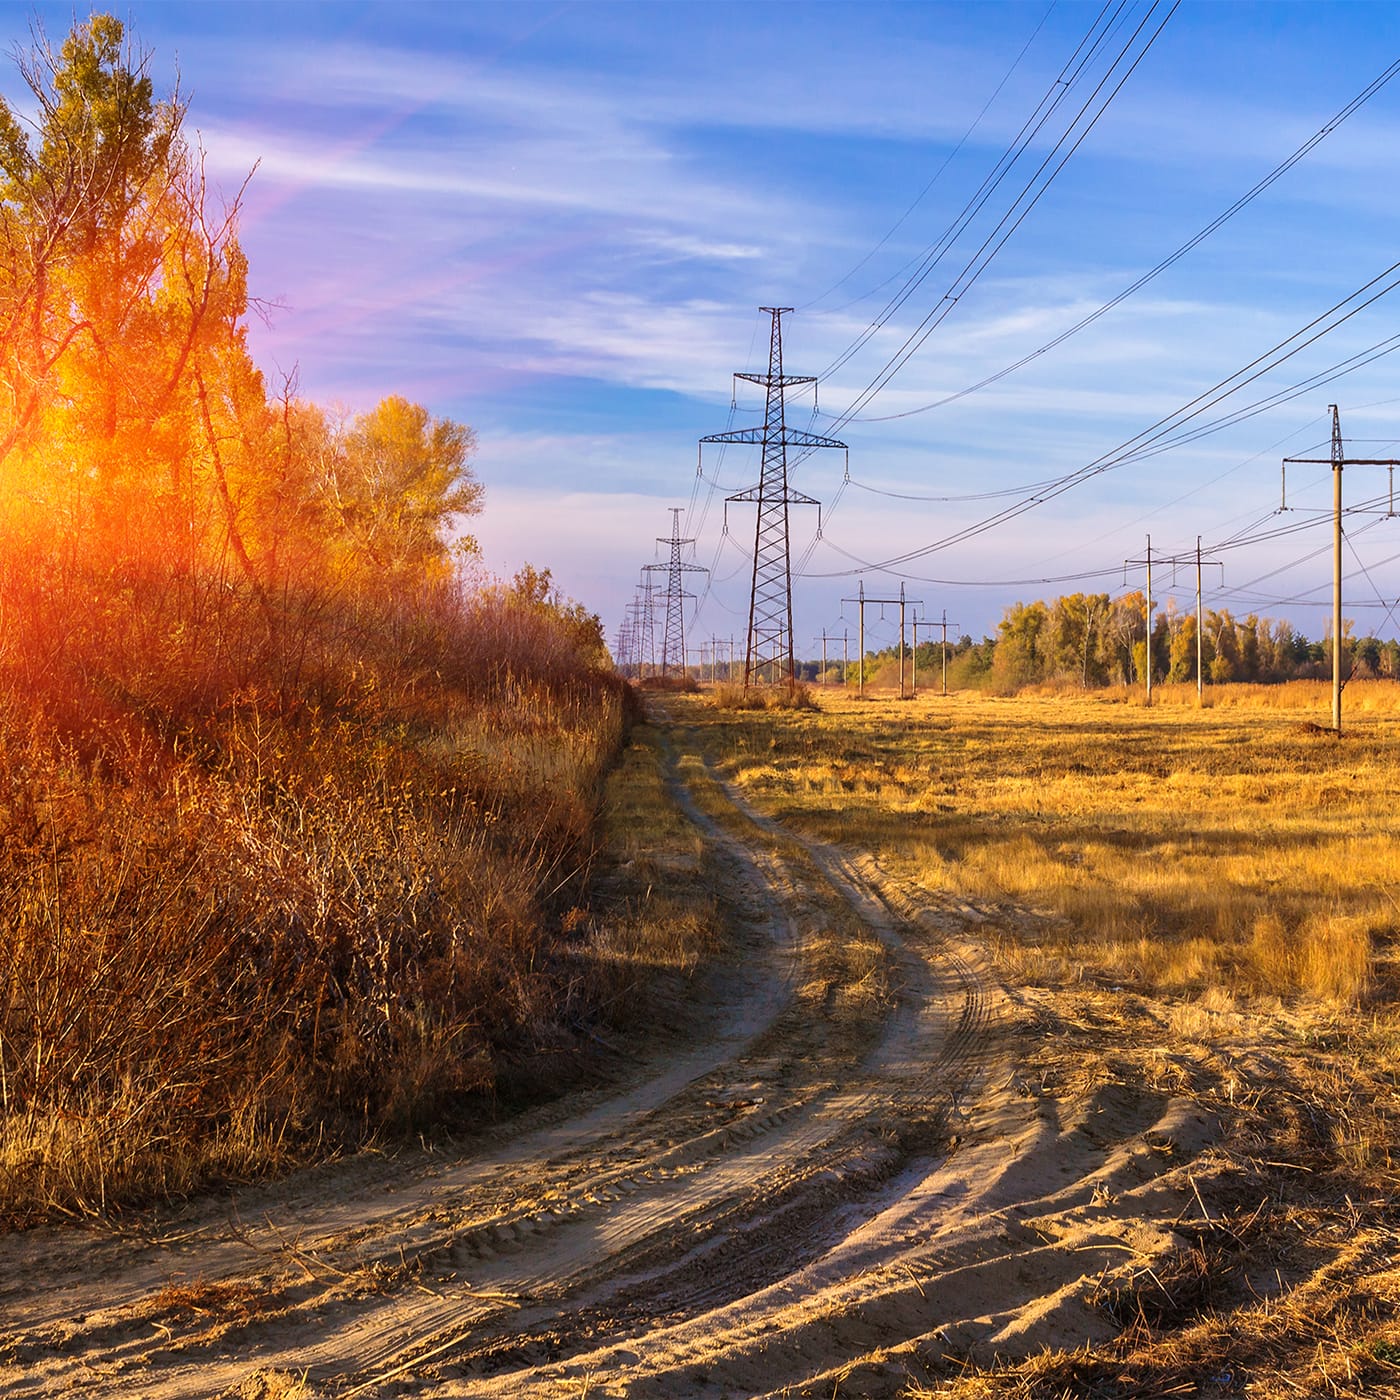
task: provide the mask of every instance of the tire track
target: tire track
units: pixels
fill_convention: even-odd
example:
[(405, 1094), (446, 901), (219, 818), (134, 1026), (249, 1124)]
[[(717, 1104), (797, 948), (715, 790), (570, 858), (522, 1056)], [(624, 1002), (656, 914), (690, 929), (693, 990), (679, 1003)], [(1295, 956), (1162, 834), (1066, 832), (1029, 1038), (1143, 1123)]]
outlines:
[[(542, 1123), (528, 1117), (480, 1153), (450, 1161), (328, 1171), (256, 1197), (264, 1213), (252, 1224), (197, 1217), (159, 1240), (35, 1236), (1, 1275), (3, 1400), (76, 1393), (174, 1398), (276, 1391), (291, 1374), (315, 1397), (747, 1394), (787, 1392), (894, 1394), (934, 1356), (1040, 1344), (1064, 1322), (1094, 1326), (1079, 1301), (1086, 1277), (1168, 1245), (1166, 1231), (1123, 1222), (1162, 1211), (1173, 1164), (1195, 1154), (1212, 1130), (1177, 1101), (1114, 1090), (1066, 1106), (1027, 1097), (1014, 1070), (1017, 1019), (974, 938), (989, 912), (898, 887), (872, 860), (802, 837), (755, 811), (705, 769), (686, 769), (668, 744), (665, 763), (681, 809), (710, 845), (745, 921), (746, 962), (713, 1042), (657, 1061), (637, 1081)], [(870, 997), (853, 964), (834, 974), (819, 949), (833, 927), (878, 940), (894, 993)], [(256, 1300), (245, 1312), (211, 1305), (206, 1316), (169, 1306), (167, 1285), (180, 1278)], [(35, 1282), (46, 1263), (56, 1292)]]
[[(779, 850), (752, 850), (716, 825), (677, 783), (682, 806), (760, 907), (750, 942), (769, 949), (744, 1014), (731, 1018), (730, 1043), (678, 1085), (674, 1065), (629, 1103), (606, 1103), (577, 1121), (522, 1138), (497, 1152), (423, 1175), (387, 1200), (384, 1178), (297, 1219), (294, 1207), (252, 1224), (197, 1225), (184, 1239), (137, 1245), (114, 1238), (58, 1248), (58, 1285), (42, 1298), (8, 1283), (6, 1367), (0, 1396), (59, 1394), (96, 1369), (104, 1394), (204, 1395), (255, 1366), (293, 1366), (333, 1392), (401, 1373), (418, 1357), (443, 1354), (460, 1334), (518, 1329), (533, 1301), (586, 1293), (623, 1293), (636, 1275), (660, 1269), (673, 1288), (715, 1292), (706, 1261), (765, 1209), (777, 1248), (749, 1251), (746, 1276), (780, 1269), (802, 1234), (821, 1233), (817, 1218), (803, 1205), (814, 1180), (831, 1192), (887, 1176), (892, 1153), (862, 1140), (858, 1128), (881, 1104), (877, 1078), (857, 1073), (862, 1061), (915, 1029), (902, 1003), (854, 1029), (795, 1000), (802, 929), (832, 891), (811, 892)], [(259, 1295), (257, 1312), (234, 1325), (209, 1325), (159, 1301), (168, 1284), (183, 1277), (209, 1289), (243, 1286)], [(679, 1239), (690, 1243), (679, 1264), (661, 1265)], [(34, 1258), (54, 1236), (27, 1241)]]

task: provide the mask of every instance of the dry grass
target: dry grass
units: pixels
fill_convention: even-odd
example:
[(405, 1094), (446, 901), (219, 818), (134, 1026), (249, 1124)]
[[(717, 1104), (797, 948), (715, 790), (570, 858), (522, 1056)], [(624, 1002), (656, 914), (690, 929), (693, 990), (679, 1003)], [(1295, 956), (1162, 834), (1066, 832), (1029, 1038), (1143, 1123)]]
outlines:
[(1227, 1125), (1224, 1139), (1188, 1167), (1194, 1207), (1172, 1224), (1180, 1245), (1166, 1256), (1106, 1274), (1088, 1301), (1122, 1329), (1113, 1342), (998, 1364), (962, 1360), (931, 1342), (910, 1358), (914, 1397), (1023, 1400), (1244, 1394), (1274, 1397), (1394, 1393), (1400, 1385), (1400, 1277), (1393, 1244), (1400, 1231), (1400, 1024), (1395, 1005), (1400, 821), (1389, 798), (1400, 719), (1400, 686), (1351, 685), (1346, 737), (1321, 732), (1327, 689), (1307, 683), (1284, 687), (1228, 687), (1229, 702), (1197, 709), (1194, 691), (1172, 689), (1152, 711), (1129, 697), (955, 697), (910, 703), (829, 701), (822, 714), (729, 715), (691, 705), (683, 717), (712, 762), (769, 812), (824, 839), (875, 852), (888, 871), (958, 908), (966, 904), (1034, 1025), (1017, 1070), (1042, 1093), (1073, 1099), (1114, 1080), (1156, 1093), (1195, 1097)]
[(106, 578), (68, 571), (62, 598), (42, 595), (18, 566), (0, 576), (0, 604), (8, 623), (0, 659), (0, 937), (0, 1222), (99, 1211), (221, 1179), (240, 1179), (375, 1138), (453, 1121), (513, 1087), (534, 1058), (558, 1053), (610, 995), (614, 978), (580, 973), (566, 915), (582, 902), (596, 851), (595, 817), (604, 777), (622, 741), (628, 694), (584, 649), (566, 615), (501, 593), (429, 589), (410, 599), (288, 597), (270, 627), (262, 604), (232, 589), (209, 598), (201, 580), (153, 576), (112, 594)]
[(1089, 979), (1151, 991), (1198, 996), (1222, 987), (1244, 998), (1303, 998), (1338, 1006), (1356, 1005), (1384, 987), (1400, 908), (1400, 820), (1391, 803), (1393, 747), (1400, 725), (1382, 705), (1400, 705), (1400, 686), (1355, 686), (1360, 714), (1342, 741), (1307, 728), (1316, 686), (1232, 687), (1257, 693), (1258, 706), (1128, 705), (1098, 698), (936, 699), (902, 703), (829, 700), (824, 714), (727, 720), (712, 712), (691, 711), (726, 771), (759, 802), (824, 839), (870, 848), (906, 879), (1002, 911), (993, 923), (998, 949), (1014, 977), (1035, 982)]
[(791, 710), (817, 710), (821, 708), (811, 687), (801, 681), (774, 686), (758, 685), (746, 686), (735, 683), (722, 683), (709, 691), (709, 701), (716, 709), (740, 711)]

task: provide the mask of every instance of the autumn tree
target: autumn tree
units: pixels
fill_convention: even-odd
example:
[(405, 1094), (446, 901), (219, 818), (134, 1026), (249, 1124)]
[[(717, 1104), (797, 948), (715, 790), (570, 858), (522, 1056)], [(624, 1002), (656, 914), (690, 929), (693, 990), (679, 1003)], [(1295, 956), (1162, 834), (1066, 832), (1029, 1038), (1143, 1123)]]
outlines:
[(469, 467), (475, 440), (471, 430), (448, 419), (433, 418), (425, 408), (393, 395), (372, 410), (327, 433), (319, 473), (323, 502), (341, 532), (342, 559), (347, 568), (392, 584), (443, 576), (450, 571), (452, 556), (475, 552), (475, 542), (467, 535), (450, 544), (448, 533), (455, 520), (479, 511), (483, 490)]
[(0, 109), (0, 453), (10, 509), (21, 503), (32, 520), (35, 505), (72, 540), (88, 538), (87, 557), (120, 563), (143, 556), (190, 569), (202, 548), (231, 546), (251, 573), (222, 444), (238, 437), (229, 427), (238, 400), (245, 415), (266, 409), (261, 380), (247, 355), (242, 322), (247, 309), (246, 262), (234, 234), (238, 202), (212, 215), (201, 160), (181, 136), (184, 106), (178, 94), (157, 102), (145, 57), (129, 47), (120, 21), (96, 14), (75, 27), (56, 54), (43, 40), (20, 63), (38, 112), (30, 131), (7, 103)]
[(1145, 598), (1141, 591), (1134, 591), (1114, 599), (1110, 605), (1101, 633), (1101, 661), (1109, 683), (1129, 684), (1138, 677), (1135, 649), (1145, 635)]
[(1077, 593), (1056, 598), (1049, 611), (1049, 642), (1050, 664), (1056, 674), (1075, 678), (1084, 688), (1103, 683), (1104, 675), (1098, 642), (1110, 610), (1109, 595)]
[(1044, 678), (1045, 650), (1048, 639), (1049, 614), (1044, 602), (1037, 601), (1029, 604), (1015, 603), (1006, 609), (999, 624), (993, 675), (997, 687), (1009, 689), (1036, 682)]
[(1198, 633), (1197, 620), (1194, 613), (1188, 613), (1181, 617), (1171, 633), (1167, 674), (1167, 681), (1179, 683), (1195, 680), (1197, 676), (1197, 641)]
[[(307, 654), (329, 655), (325, 636), (313, 647), (307, 634), (351, 598), (414, 600), (418, 587), (450, 577), (450, 525), (479, 507), (480, 488), (470, 471), (471, 431), (398, 397), (346, 422), (299, 400), (293, 379), (272, 396), (247, 347), (248, 268), (237, 234), (238, 196), (225, 206), (211, 195), (200, 151), (182, 135), (185, 108), (178, 92), (158, 101), (145, 56), (132, 48), (118, 19), (96, 14), (77, 24), (57, 52), (42, 37), (20, 63), (34, 101), (32, 122), (0, 100), (0, 528), (9, 534), (0, 558), (31, 598), (35, 648), (67, 636), (75, 672), (125, 667), (114, 687), (129, 692), (152, 683), (169, 691), (179, 676), (222, 665), (223, 686), (243, 686), (255, 672), (283, 681)], [(355, 626), (376, 626), (372, 608), (360, 612)], [(187, 688), (208, 698), (208, 676)]]

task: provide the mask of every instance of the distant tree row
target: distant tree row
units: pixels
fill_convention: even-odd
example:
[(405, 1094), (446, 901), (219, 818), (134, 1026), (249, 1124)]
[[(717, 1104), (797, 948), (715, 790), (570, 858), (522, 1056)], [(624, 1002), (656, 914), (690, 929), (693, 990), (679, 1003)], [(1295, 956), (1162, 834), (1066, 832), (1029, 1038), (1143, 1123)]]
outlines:
[[(949, 639), (947, 654), (950, 686), (1010, 691), (1031, 685), (1053, 683), (1091, 688), (1144, 683), (1149, 657), (1145, 595), (1138, 591), (1120, 595), (1074, 593), (1049, 601), (1017, 602), (1006, 609), (994, 637)], [(1224, 608), (1205, 610), (1200, 653), (1207, 683), (1274, 682), (1331, 675), (1331, 637), (1314, 643), (1287, 622), (1249, 614), (1240, 619)], [(1197, 678), (1197, 621), (1194, 611), (1182, 611), (1172, 602), (1154, 615), (1149, 645), (1153, 682), (1195, 682)], [(1400, 643), (1368, 636), (1354, 639), (1349, 633), (1343, 638), (1344, 673), (1362, 678), (1400, 678)], [(917, 664), (923, 685), (940, 673), (942, 661), (941, 643), (919, 642)], [(867, 656), (867, 681), (887, 682), (886, 670), (896, 663), (897, 648), (891, 646)], [(820, 679), (820, 663), (806, 663), (807, 679)], [(840, 679), (840, 663), (828, 667), (831, 679)], [(856, 662), (851, 662), (851, 680), (856, 678)]]

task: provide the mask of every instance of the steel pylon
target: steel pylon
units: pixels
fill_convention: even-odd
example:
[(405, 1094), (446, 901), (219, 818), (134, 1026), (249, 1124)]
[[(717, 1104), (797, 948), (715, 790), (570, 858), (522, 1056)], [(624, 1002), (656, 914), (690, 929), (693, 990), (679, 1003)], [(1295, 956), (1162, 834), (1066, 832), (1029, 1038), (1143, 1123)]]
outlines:
[(734, 430), (701, 438), (702, 443), (758, 444), (762, 447), (759, 484), (727, 497), (728, 502), (756, 502), (755, 542), (744, 684), (795, 679), (788, 510), (790, 505), (821, 505), (816, 499), (789, 488), (787, 454), (788, 447), (846, 449), (843, 442), (790, 427), (785, 418), (785, 390), (791, 386), (816, 382), (815, 377), (784, 375), (782, 365), (781, 317), (793, 308), (760, 307), (772, 317), (769, 365), (767, 374), (738, 373), (735, 377), (764, 387), (766, 395), (763, 427)]
[[(676, 672), (684, 676), (687, 665), (683, 608), (685, 599), (696, 595), (684, 591), (684, 574), (691, 572), (707, 573), (708, 569), (697, 564), (683, 562), (683, 547), (694, 543), (693, 539), (682, 538), (680, 534), (680, 518), (683, 508), (671, 508), (673, 516), (673, 529), (670, 537), (657, 537), (657, 543), (670, 546), (670, 557), (666, 564), (645, 565), (646, 574), (666, 572), (667, 582), (664, 598), (664, 627), (661, 660), (661, 673), (664, 678)], [(650, 627), (651, 592), (648, 588), (648, 627)]]

